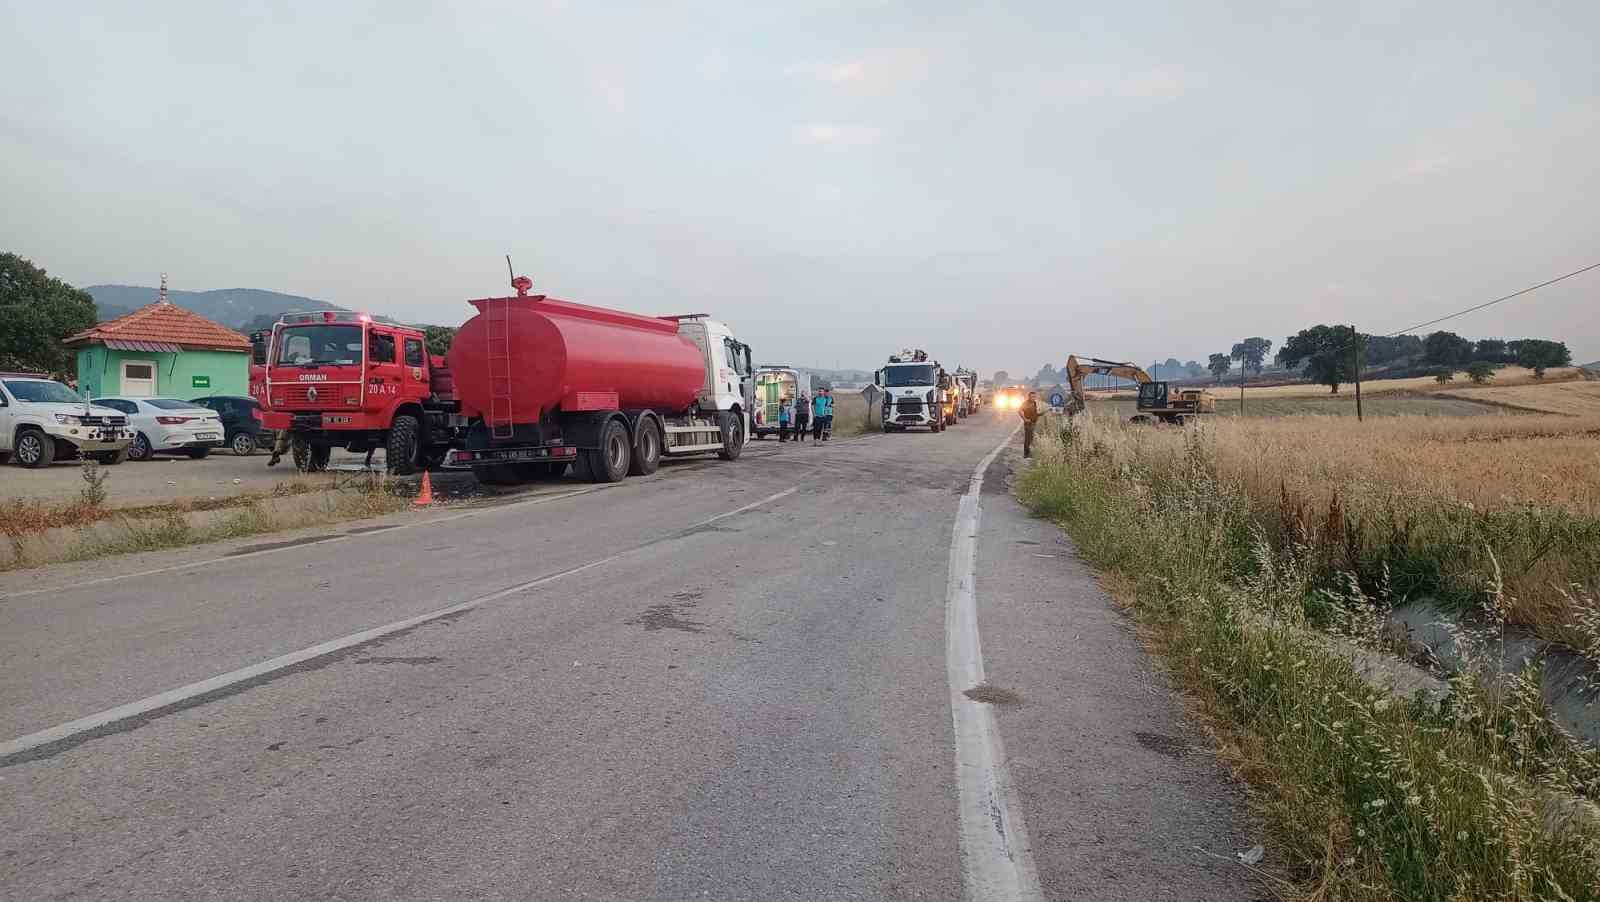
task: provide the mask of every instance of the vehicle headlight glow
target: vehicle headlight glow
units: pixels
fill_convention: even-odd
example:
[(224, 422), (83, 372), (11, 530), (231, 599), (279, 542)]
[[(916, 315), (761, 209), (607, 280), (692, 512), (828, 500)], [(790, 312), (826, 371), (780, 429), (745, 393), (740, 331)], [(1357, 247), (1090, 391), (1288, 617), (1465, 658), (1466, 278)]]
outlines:
[(83, 418), (80, 416), (59, 414), (55, 414), (55, 419), (59, 424), (70, 425), (83, 425)]

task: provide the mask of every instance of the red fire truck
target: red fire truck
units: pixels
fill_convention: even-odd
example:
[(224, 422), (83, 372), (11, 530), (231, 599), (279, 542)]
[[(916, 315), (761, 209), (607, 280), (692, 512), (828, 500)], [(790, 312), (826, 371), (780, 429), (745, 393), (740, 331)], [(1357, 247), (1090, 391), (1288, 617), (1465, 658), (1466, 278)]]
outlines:
[(364, 314), (327, 310), (285, 315), (272, 329), (262, 370), (261, 386), (265, 426), (288, 430), (295, 467), (303, 471), (325, 470), (333, 447), (359, 452), (384, 448), (388, 471), (402, 476), (440, 463), (465, 424), (444, 359), (428, 354), (422, 330), (376, 321)]

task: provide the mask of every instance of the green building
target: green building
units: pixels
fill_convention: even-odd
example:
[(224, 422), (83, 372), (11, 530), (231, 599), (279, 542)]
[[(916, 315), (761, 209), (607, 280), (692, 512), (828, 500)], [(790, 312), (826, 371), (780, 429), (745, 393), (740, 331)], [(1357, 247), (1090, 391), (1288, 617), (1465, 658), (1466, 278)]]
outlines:
[(252, 345), (247, 337), (186, 309), (162, 300), (65, 339), (66, 346), (77, 350), (78, 388), (92, 396), (168, 397), (186, 400), (212, 395), (248, 395)]

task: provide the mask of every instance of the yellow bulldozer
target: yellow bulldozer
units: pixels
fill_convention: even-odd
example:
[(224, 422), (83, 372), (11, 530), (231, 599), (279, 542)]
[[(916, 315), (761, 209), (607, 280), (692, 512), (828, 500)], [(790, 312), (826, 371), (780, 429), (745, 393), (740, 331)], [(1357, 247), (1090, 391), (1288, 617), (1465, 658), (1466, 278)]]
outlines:
[(1136, 423), (1157, 422), (1182, 425), (1190, 417), (1216, 413), (1216, 400), (1209, 390), (1174, 387), (1167, 382), (1154, 380), (1145, 370), (1135, 364), (1091, 358), (1080, 359), (1070, 354), (1065, 368), (1070, 384), (1072, 396), (1065, 407), (1069, 415), (1085, 410), (1084, 377), (1090, 375), (1107, 375), (1135, 381), (1138, 385), (1137, 412), (1130, 420)]

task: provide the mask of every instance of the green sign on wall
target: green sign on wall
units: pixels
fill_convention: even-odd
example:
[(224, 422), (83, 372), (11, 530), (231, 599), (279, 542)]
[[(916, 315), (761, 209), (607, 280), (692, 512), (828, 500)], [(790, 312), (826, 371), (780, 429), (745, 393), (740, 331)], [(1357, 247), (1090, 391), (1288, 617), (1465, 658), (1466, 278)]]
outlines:
[(209, 376), (199, 375), (194, 375), (192, 378), (192, 388), (211, 388), (211, 381)]

